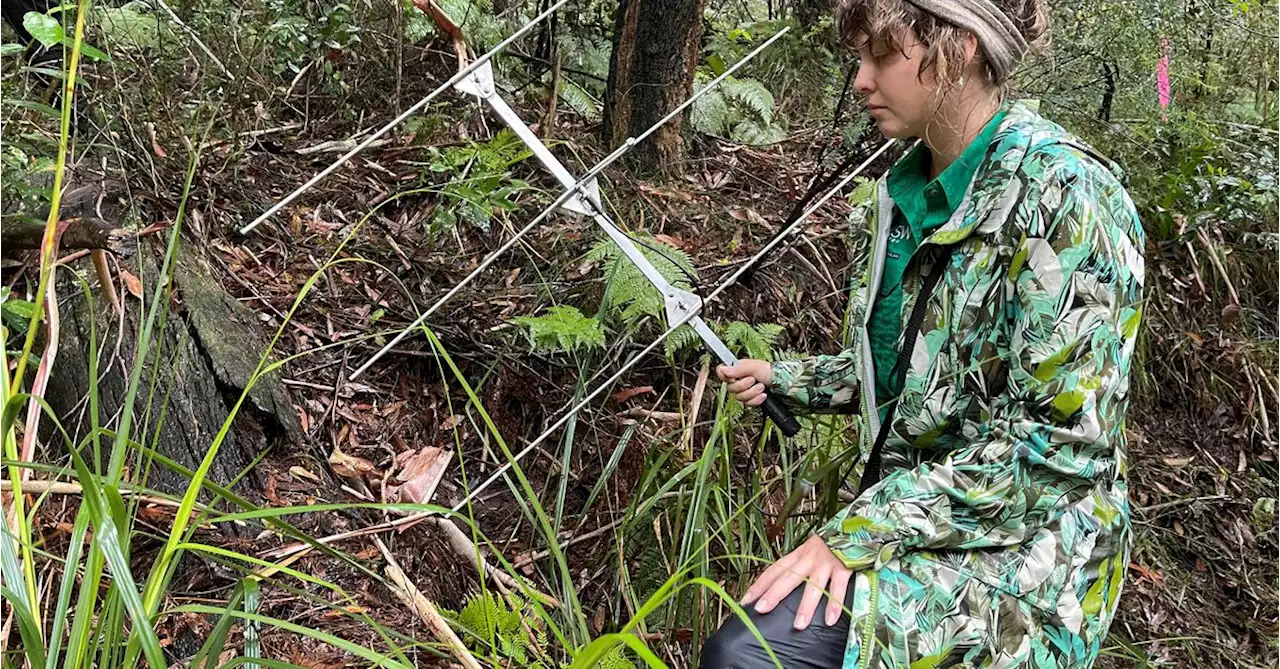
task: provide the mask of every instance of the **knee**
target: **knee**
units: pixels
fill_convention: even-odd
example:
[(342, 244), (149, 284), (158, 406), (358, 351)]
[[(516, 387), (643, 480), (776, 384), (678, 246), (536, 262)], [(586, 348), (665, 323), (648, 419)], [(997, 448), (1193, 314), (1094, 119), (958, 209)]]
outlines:
[(754, 644), (756, 640), (743, 623), (736, 615), (731, 615), (719, 629), (706, 640), (701, 651), (698, 667), (702, 669), (737, 669), (742, 663), (741, 656), (745, 649), (746, 644)]

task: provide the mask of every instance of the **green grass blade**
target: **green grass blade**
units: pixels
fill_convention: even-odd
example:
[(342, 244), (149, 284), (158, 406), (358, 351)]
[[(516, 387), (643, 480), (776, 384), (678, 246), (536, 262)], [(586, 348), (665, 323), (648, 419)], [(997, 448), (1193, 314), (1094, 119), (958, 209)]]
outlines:
[[(394, 660), (365, 647), (340, 638), (322, 631), (280, 619), (232, 609), (222, 609), (206, 605), (191, 604), (178, 607), (170, 611), (174, 613), (225, 614), (244, 621), (255, 621), (277, 629), (288, 631), (320, 641), (357, 656), (378, 667), (390, 667), (400, 669), (410, 669), (410, 665)], [(260, 657), (254, 660), (261, 662)]]
[(88, 617), (90, 613), (70, 609), (73, 593), (76, 583), (76, 575), (79, 569), (83, 547), (91, 519), (87, 511), (82, 507), (77, 513), (70, 535), (68, 547), (63, 566), (63, 572), (52, 618), (53, 622), (49, 637), (49, 648), (45, 669), (54, 669), (61, 650), (65, 628), (69, 616)]
[(20, 637), (23, 643), (23, 651), (28, 662), (34, 666), (42, 666), (46, 661), (45, 649), (41, 637), (39, 625), (26, 605), (23, 596), (6, 587), (0, 589), (0, 595), (8, 603), (17, 623)]
[(132, 574), (117, 521), (125, 519), (110, 517), (113, 506), (116, 513), (123, 514), (124, 510), (118, 491), (114, 491), (114, 499), (108, 501), (108, 492), (98, 485), (96, 477), (89, 471), (86, 463), (74, 449), (70, 453), (77, 470), (83, 491), (82, 502), (88, 510), (93, 522), (95, 544), (109, 568), (113, 583), (113, 589), (120, 597), (133, 622), (131, 636), (138, 639), (149, 663), (154, 667), (167, 665), (159, 640), (152, 626), (150, 615), (145, 608)]

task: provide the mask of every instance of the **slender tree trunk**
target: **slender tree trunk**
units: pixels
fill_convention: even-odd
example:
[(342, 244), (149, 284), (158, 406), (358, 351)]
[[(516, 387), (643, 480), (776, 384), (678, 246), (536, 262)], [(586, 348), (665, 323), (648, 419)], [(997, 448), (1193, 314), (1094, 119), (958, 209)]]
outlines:
[(1104, 81), (1104, 90), (1098, 113), (1098, 119), (1104, 122), (1109, 122), (1111, 117), (1114, 98), (1117, 91), (1117, 81), (1119, 73), (1118, 66), (1108, 61), (1103, 61), (1102, 66)]
[[(605, 143), (613, 147), (644, 131), (675, 108), (691, 94), (694, 75), (699, 56), (704, 0), (622, 0), (616, 13), (614, 42), (607, 89), (602, 134)], [(666, 124), (629, 153), (630, 161), (638, 171), (670, 176), (682, 173), (685, 156), (683, 120)]]

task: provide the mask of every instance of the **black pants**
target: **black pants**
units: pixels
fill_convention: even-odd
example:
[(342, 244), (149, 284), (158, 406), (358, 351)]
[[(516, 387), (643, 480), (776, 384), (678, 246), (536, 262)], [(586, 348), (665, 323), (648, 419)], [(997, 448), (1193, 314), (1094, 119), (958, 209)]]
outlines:
[[(814, 614), (814, 619), (805, 630), (798, 631), (793, 628), (794, 617), (806, 587), (800, 585), (768, 614), (758, 614), (750, 607), (744, 607), (755, 626), (785, 669), (837, 669), (841, 667), (850, 627), (850, 616), (843, 610), (837, 623), (831, 626), (825, 625), (825, 610), (828, 597), (824, 594)], [(744, 623), (735, 615), (731, 615), (719, 630), (708, 639), (702, 651), (699, 669), (763, 669), (777, 666)], [(845, 606), (849, 607), (854, 588), (851, 581)]]

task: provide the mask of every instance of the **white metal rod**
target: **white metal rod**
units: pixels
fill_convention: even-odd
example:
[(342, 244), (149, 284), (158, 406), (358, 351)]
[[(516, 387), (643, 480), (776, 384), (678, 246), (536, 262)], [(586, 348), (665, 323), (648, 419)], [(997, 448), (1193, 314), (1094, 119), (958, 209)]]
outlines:
[(474, 62), (450, 78), (417, 103), (402, 113), (341, 157), (328, 167), (315, 175), (307, 182), (274, 205), (252, 222), (242, 228), (239, 233), (247, 234), (268, 218), (286, 206), (370, 145), (426, 105), (441, 93), (453, 86), (485, 63), (496, 54), (533, 28), (533, 27), (569, 1), (560, 0), (533, 19)]
[(674, 110), (636, 137), (629, 138), (615, 150), (590, 169), (570, 188), (563, 193), (537, 216), (500, 247), (489, 255), (470, 273), (377, 352), (367, 361), (351, 374), (349, 380), (354, 380), (366, 371), (378, 360), (408, 336), (445, 302), (457, 293), (538, 224), (545, 219), (627, 151), (685, 110), (703, 95), (718, 85), (788, 31), (791, 27), (785, 27), (780, 31), (694, 94)]
[[(510, 460), (501, 466), (478, 486), (470, 491), (462, 501), (452, 507), (452, 511), (457, 512), (507, 471), (517, 462), (540, 444), (597, 396), (604, 392), (626, 372), (660, 344), (678, 327), (698, 317), (696, 313), (690, 313), (675, 323), (669, 324), (669, 328), (641, 351), (631, 358), (616, 372), (570, 409)], [(707, 297), (708, 301), (717, 296), (730, 286), (746, 271), (790, 233), (799, 228), (800, 224), (857, 176), (895, 142), (891, 139), (813, 204), (782, 233), (778, 235), (740, 268), (723, 282)]]

